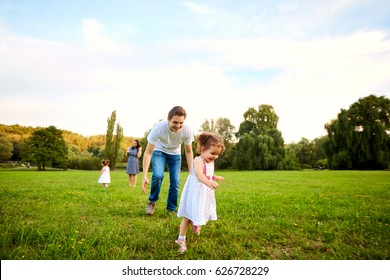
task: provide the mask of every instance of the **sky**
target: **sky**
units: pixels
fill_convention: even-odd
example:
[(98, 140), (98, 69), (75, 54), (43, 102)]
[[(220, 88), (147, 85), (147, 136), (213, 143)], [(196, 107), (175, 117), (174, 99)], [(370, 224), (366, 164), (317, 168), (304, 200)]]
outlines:
[(86, 136), (106, 134), (107, 120), (115, 110), (118, 122), (123, 127), (125, 136), (142, 137), (157, 121), (167, 118), (167, 113), (173, 106), (182, 105), (188, 113), (186, 122), (196, 133), (205, 119), (228, 118), (238, 131), (243, 115), (251, 107), (256, 109), (263, 104), (272, 105), (279, 119), (278, 126), (286, 143), (299, 142), (303, 137), (310, 140), (326, 135), (324, 125), (337, 117), (341, 109), (346, 109), (361, 98), (373, 94), (390, 98), (390, 0), (279, 0), (271, 1), (249, 0), (213, 0), (207, 1), (145, 0), (74, 0), (60, 1), (38, 0), (0, 0), (0, 124), (47, 127), (51, 125)]

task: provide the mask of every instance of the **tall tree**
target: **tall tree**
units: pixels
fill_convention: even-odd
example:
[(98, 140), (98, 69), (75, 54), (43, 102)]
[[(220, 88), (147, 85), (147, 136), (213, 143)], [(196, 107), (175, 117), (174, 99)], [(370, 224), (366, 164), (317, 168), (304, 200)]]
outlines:
[(263, 104), (258, 106), (258, 110), (252, 107), (247, 110), (244, 114), (244, 121), (240, 125), (237, 135), (239, 137), (246, 133), (257, 135), (266, 134), (272, 129), (276, 129), (278, 122), (279, 118), (276, 114), (272, 105)]
[(338, 115), (337, 119), (324, 126), (328, 132), (328, 140), (325, 144), (325, 148), (330, 168), (335, 169), (384, 169), (389, 166), (390, 156), (390, 100), (383, 96), (379, 97), (372, 95), (360, 99), (350, 106), (348, 110), (342, 110)]
[(107, 119), (107, 129), (105, 143), (105, 159), (109, 159), (110, 161), (110, 167), (111, 169), (115, 169), (115, 165), (117, 161), (119, 148), (120, 148), (120, 144), (123, 138), (123, 129), (118, 122), (116, 129), (116, 135), (114, 135), (114, 131), (116, 120), (116, 111), (113, 111), (110, 118)]
[(238, 133), (235, 135), (239, 138), (234, 155), (234, 166), (239, 169), (269, 170), (280, 169), (284, 168), (284, 160), (285, 156), (284, 143), (281, 132), (277, 128), (278, 118), (272, 105), (258, 105), (258, 111), (254, 108), (249, 108), (244, 114), (244, 120), (240, 125)]
[(35, 130), (27, 141), (26, 145), (28, 158), (30, 161), (38, 166), (38, 170), (44, 170), (48, 166), (63, 168), (65, 167), (66, 158), (68, 153), (68, 148), (66, 144), (62, 135), (62, 131), (58, 129), (54, 126), (49, 127)]
[(115, 168), (119, 153), (120, 149), (120, 145), (122, 140), (124, 136), (123, 132), (123, 128), (121, 127), (119, 123), (118, 123), (116, 127), (116, 135), (114, 136), (112, 148), (112, 159), (110, 163), (111, 163), (113, 168)]
[(107, 119), (107, 128), (105, 142), (105, 151), (104, 153), (105, 159), (109, 159), (111, 162), (112, 156), (112, 150), (113, 138), (116, 120), (116, 111), (113, 111), (111, 115), (112, 116)]

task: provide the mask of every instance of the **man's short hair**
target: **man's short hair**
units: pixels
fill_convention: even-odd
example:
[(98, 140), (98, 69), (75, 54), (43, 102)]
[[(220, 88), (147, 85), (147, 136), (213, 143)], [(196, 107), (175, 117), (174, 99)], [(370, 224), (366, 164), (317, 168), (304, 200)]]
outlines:
[(174, 107), (169, 111), (168, 116), (168, 120), (170, 120), (174, 117), (172, 116), (184, 116), (185, 119), (187, 115), (187, 114), (184, 108), (180, 106), (176, 106)]

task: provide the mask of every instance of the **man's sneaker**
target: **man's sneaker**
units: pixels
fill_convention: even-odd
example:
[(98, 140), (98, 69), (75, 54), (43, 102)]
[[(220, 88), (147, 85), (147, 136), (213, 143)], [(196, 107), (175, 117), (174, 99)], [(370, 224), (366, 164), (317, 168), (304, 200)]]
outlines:
[(149, 201), (149, 203), (147, 205), (146, 210), (146, 214), (149, 215), (153, 215), (155, 211), (155, 202)]

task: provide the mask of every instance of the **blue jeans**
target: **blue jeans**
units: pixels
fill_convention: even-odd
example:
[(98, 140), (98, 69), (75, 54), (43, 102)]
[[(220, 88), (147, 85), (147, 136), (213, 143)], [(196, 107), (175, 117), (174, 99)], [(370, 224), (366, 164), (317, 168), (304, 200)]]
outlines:
[(167, 201), (167, 205), (166, 209), (169, 211), (174, 211), (177, 207), (179, 187), (180, 187), (180, 181), (181, 159), (181, 155), (173, 155), (165, 153), (161, 151), (155, 150), (152, 155), (152, 170), (151, 189), (149, 199), (149, 201), (156, 202), (159, 198), (162, 182), (164, 178), (164, 172), (165, 166), (167, 163), (170, 177), (170, 182)]

